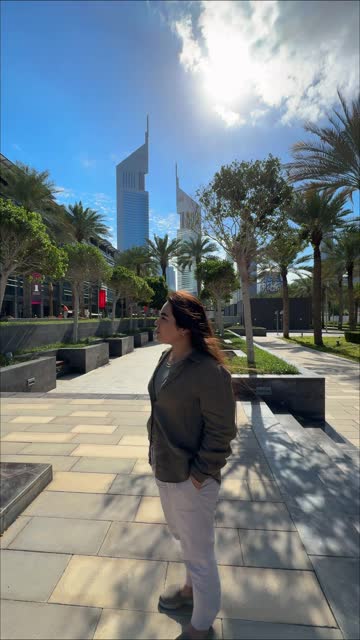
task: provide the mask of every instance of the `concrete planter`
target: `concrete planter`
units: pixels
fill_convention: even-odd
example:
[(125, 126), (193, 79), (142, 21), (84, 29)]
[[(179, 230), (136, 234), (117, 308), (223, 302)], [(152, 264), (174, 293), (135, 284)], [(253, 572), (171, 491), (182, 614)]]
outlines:
[(145, 332), (138, 333), (133, 335), (134, 341), (134, 347), (137, 348), (141, 347), (149, 342), (149, 335), (147, 331), (143, 331)]
[(0, 388), (1, 392), (46, 392), (56, 388), (56, 357), (52, 357), (44, 357), (0, 368)]
[(126, 355), (134, 350), (134, 336), (127, 336), (125, 337), (112, 337), (105, 339), (109, 346), (109, 353), (110, 357), (120, 357)]
[[(267, 332), (265, 328), (263, 327), (254, 327), (253, 330), (253, 336), (256, 337), (265, 337), (267, 336)], [(231, 329), (231, 331), (241, 337), (245, 336), (245, 329), (241, 328), (237, 329)]]
[(154, 339), (154, 331), (156, 331), (152, 328), (148, 329), (147, 328), (149, 342), (152, 342)]
[(106, 341), (101, 343), (80, 348), (62, 348), (57, 351), (58, 359), (63, 360), (67, 363), (72, 371), (82, 373), (87, 373), (92, 370), (109, 363), (109, 345)]

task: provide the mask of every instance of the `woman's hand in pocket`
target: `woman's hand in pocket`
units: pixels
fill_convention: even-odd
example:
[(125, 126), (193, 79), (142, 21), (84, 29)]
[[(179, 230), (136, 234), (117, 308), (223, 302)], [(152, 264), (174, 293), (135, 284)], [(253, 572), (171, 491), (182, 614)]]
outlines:
[(197, 490), (200, 490), (202, 486), (202, 483), (197, 480), (192, 476), (190, 476), (190, 479), (194, 486)]

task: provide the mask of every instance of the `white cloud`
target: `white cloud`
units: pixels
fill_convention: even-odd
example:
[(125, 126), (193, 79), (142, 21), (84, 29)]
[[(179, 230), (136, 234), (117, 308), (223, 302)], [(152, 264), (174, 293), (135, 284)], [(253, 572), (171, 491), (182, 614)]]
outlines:
[(175, 213), (169, 213), (166, 217), (156, 212), (151, 208), (149, 212), (150, 236), (157, 235), (161, 237), (168, 233), (169, 238), (172, 239), (176, 238), (176, 233), (179, 226), (179, 216)]
[(82, 155), (80, 158), (80, 163), (82, 167), (86, 169), (93, 168), (96, 166), (96, 162), (95, 159), (91, 158), (90, 157), (86, 155)]
[[(210, 108), (218, 114), (227, 126), (240, 126), (246, 123), (254, 125), (274, 109), (278, 110), (278, 121), (288, 125), (297, 120), (319, 120), (337, 100), (336, 88), (340, 88), (348, 99), (353, 97), (359, 88), (358, 30), (359, 6), (356, 0), (325, 2), (319, 0), (282, 0), (216, 1), (203, 0), (193, 4), (174, 3), (173, 16), (166, 19), (182, 44), (178, 59), (187, 72), (197, 77)], [(173, 3), (165, 3), (169, 15)]]

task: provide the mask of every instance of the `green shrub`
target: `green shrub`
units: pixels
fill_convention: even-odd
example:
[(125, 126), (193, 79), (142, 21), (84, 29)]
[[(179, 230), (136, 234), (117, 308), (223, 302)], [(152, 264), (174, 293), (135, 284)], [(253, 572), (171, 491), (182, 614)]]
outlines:
[(345, 331), (344, 334), (346, 342), (352, 342), (350, 343), (360, 344), (360, 331)]

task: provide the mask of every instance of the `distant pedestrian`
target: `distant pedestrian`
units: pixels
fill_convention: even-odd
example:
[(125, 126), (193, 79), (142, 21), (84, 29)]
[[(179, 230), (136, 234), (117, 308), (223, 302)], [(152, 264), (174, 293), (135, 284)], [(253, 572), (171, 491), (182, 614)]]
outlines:
[(167, 610), (177, 610), (186, 605), (194, 606), (190, 626), (177, 639), (206, 639), (209, 635), (210, 629), (220, 608), (221, 589), (214, 549), (214, 520), (221, 479), (220, 471), (231, 452), (230, 441), (236, 436), (235, 407), (230, 373), (223, 365), (223, 358), (201, 302), (185, 291), (171, 293), (156, 322), (155, 336), (159, 342), (171, 345), (162, 355), (148, 386), (153, 411), (147, 424), (150, 444), (149, 459), (159, 490), (161, 502), (170, 531), (181, 544), (186, 571), (185, 585), (168, 588), (160, 597), (159, 606)]
[(63, 314), (64, 318), (67, 318), (68, 316), (69, 310), (67, 306), (63, 304), (62, 306), (63, 308)]

